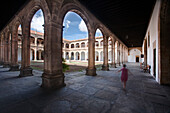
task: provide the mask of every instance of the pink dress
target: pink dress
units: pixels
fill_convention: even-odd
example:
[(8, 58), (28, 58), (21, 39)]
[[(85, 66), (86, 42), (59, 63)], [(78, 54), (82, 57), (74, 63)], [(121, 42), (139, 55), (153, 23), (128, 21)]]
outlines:
[(122, 82), (126, 82), (128, 78), (128, 69), (124, 68), (121, 69), (122, 73), (121, 76), (121, 80)]

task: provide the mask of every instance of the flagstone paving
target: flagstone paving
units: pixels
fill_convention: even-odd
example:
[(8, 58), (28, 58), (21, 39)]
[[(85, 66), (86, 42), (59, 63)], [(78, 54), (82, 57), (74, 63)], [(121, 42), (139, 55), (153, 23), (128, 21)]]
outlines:
[(122, 85), (120, 81), (120, 75), (117, 71), (122, 67), (114, 68), (110, 68), (110, 71), (97, 71), (97, 76), (94, 77), (85, 75), (85, 71), (79, 72), (73, 72), (65, 73), (65, 80), (66, 86), (60, 89), (55, 90), (51, 91), (46, 90), (40, 87), (41, 85), (41, 78), (42, 72), (36, 70), (33, 72), (34, 76), (28, 77), (18, 78), (19, 72), (8, 72), (9, 69), (0, 67), (0, 113), (170, 113), (170, 86), (163, 86), (158, 84), (152, 76), (147, 73), (145, 73), (139, 68), (139, 64), (135, 63), (127, 63), (127, 67), (134, 75), (130, 75), (127, 84), (127, 89), (125, 90), (122, 89)]

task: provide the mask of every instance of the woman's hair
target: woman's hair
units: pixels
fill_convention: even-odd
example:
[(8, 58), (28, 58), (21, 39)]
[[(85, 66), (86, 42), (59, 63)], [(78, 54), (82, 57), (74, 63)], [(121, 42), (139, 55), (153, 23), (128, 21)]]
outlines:
[(123, 64), (123, 67), (126, 67), (126, 64)]

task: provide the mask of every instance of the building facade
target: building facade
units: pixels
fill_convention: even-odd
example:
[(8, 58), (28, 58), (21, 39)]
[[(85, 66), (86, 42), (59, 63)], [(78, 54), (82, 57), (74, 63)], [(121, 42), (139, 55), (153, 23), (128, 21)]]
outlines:
[[(81, 39), (75, 40), (67, 40), (63, 38), (62, 51), (62, 56), (66, 61), (67, 62), (73, 61), (88, 62), (88, 38)], [(30, 33), (30, 61), (32, 61), (43, 62), (44, 58), (44, 34), (36, 31), (31, 30)], [(95, 62), (100, 62), (102, 63), (104, 58), (103, 53), (103, 37), (96, 37), (95, 40)], [(21, 61), (22, 49), (22, 38), (21, 40), (22, 35), (21, 28), (19, 28), (18, 31), (18, 61)], [(111, 53), (112, 47), (112, 40), (110, 37), (108, 40), (108, 62), (111, 63), (112, 59), (112, 51)], [(117, 63), (118, 63), (117, 58), (116, 56), (115, 61)], [(124, 60), (120, 58), (120, 62), (122, 63), (123, 61), (121, 60)], [(115, 51), (115, 55), (117, 55), (117, 51)], [(117, 50), (117, 46), (116, 45), (115, 50)], [(121, 54), (123, 54), (122, 52)]]

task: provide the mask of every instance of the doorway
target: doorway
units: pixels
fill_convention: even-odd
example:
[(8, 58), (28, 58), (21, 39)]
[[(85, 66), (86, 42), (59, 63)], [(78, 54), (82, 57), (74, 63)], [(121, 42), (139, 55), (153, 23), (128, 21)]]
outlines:
[(139, 56), (136, 56), (136, 62), (139, 62)]
[(156, 76), (156, 49), (154, 49), (153, 52), (153, 64), (154, 62), (153, 69), (153, 75)]

